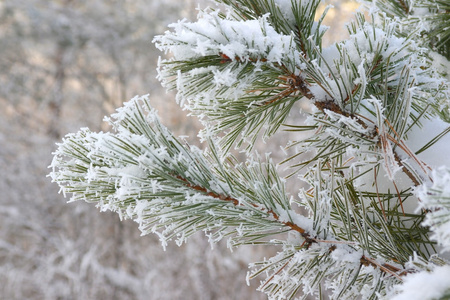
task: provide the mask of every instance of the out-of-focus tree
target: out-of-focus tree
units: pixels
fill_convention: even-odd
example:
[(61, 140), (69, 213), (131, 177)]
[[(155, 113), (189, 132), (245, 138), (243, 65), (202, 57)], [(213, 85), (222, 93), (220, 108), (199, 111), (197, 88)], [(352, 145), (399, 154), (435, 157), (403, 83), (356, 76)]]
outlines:
[(156, 61), (150, 41), (164, 18), (176, 11), (170, 2), (160, 6), (160, 2), (132, 1), (49, 1), (34, 0), (30, 1), (7, 1), (2, 4), (1, 17), (1, 36), (2, 42), (0, 64), (3, 71), (1, 75), (3, 83), (0, 92), (0, 96), (14, 106), (35, 103), (48, 108), (54, 117), (48, 125), (48, 130), (57, 136), (60, 129), (55, 124), (57, 118), (65, 116), (64, 107), (70, 110), (70, 104), (81, 103), (80, 108), (86, 107), (85, 100), (90, 102), (89, 114), (93, 113), (92, 108), (102, 114), (139, 91), (147, 91), (154, 88), (154, 70)]

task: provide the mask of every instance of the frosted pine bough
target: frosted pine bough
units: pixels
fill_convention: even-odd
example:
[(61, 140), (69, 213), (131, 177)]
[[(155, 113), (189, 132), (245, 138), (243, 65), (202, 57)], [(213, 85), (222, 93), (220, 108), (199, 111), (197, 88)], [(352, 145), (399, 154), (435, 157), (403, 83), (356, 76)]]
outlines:
[[(279, 254), (262, 262), (252, 263), (248, 278), (264, 277), (259, 289), (271, 299), (303, 298), (309, 295), (334, 299), (368, 299), (409, 297), (414, 282), (450, 275), (448, 263), (441, 255), (450, 249), (449, 179), (450, 175), (447, 156), (449, 121), (449, 82), (433, 65), (434, 54), (419, 31), (404, 32), (408, 22), (374, 11), (369, 21), (360, 13), (348, 27), (350, 38), (324, 49), (321, 44), (326, 28), (314, 19), (319, 1), (221, 0), (230, 9), (225, 12), (209, 9), (200, 12), (197, 22), (181, 21), (170, 26), (170, 31), (153, 39), (158, 48), (171, 54), (172, 58), (160, 60), (159, 77), (164, 87), (177, 90), (177, 101), (192, 114), (200, 118), (205, 127), (199, 135), (206, 148), (202, 150), (173, 135), (159, 120), (147, 96), (137, 97), (128, 102), (107, 120), (113, 127), (112, 133), (97, 133), (84, 129), (66, 136), (55, 153), (51, 176), (72, 199), (96, 203), (101, 210), (113, 210), (123, 218), (135, 219), (142, 233), (157, 233), (164, 247), (172, 240), (181, 245), (196, 231), (204, 231), (211, 244), (226, 239), (230, 248), (254, 244), (279, 245)], [(253, 149), (255, 141), (275, 135), (284, 128), (298, 133), (299, 139), (285, 144), (295, 153), (283, 160), (283, 166), (289, 166), (290, 178), (282, 178), (279, 169), (269, 154), (261, 156)], [(289, 114), (296, 114), (300, 102), (309, 102), (312, 108), (305, 123), (287, 123)], [(450, 280), (441, 280), (438, 295), (428, 295), (430, 299), (449, 296)], [(229, 151), (234, 148), (245, 151), (247, 159), (241, 163)], [(296, 181), (299, 191), (287, 192), (286, 180)], [(301, 138), (303, 130), (312, 132), (309, 138)]]

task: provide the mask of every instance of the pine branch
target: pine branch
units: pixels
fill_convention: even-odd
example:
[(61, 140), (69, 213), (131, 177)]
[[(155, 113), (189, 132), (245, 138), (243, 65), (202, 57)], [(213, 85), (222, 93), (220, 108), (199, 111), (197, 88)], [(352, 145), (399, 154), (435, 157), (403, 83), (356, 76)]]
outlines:
[[(185, 179), (179, 176), (175, 176), (179, 179), (185, 182), (185, 186), (194, 190), (199, 191), (211, 197), (224, 201), (228, 201), (232, 202), (236, 206), (244, 205), (238, 200), (232, 197), (214, 193), (215, 192), (209, 192), (206, 188), (199, 186), (194, 186)], [(306, 239), (310, 242), (317, 242), (317, 239), (310, 239), (308, 233), (307, 235), (306, 230), (297, 225), (290, 221), (281, 221), (280, 216), (271, 209), (266, 211), (267, 214), (272, 216), (276, 220), (288, 227), (292, 230), (296, 231)], [(259, 208), (259, 205), (252, 203), (249, 204), (255, 208)]]
[[(252, 243), (263, 237), (281, 233), (284, 227), (299, 234), (305, 240), (299, 248), (309, 248), (313, 244), (324, 244), (330, 253), (343, 241), (331, 239), (321, 239), (310, 229), (306, 229), (296, 223), (299, 219), (306, 225), (304, 218), (292, 212), (287, 200), (272, 201), (278, 197), (286, 197), (285, 191), (278, 193), (270, 183), (270, 174), (276, 175), (275, 167), (257, 162), (248, 166), (237, 166), (238, 173), (227, 174), (227, 179), (214, 179), (218, 175), (207, 171), (212, 169), (198, 152), (192, 152), (178, 141), (160, 124), (149, 105), (148, 98), (135, 98), (109, 120), (119, 134), (115, 136), (90, 133), (86, 129), (75, 135), (69, 135), (56, 153), (51, 176), (53, 180), (59, 183), (65, 193), (73, 193), (72, 201), (79, 200), (97, 203), (103, 211), (107, 209), (119, 212), (120, 216), (135, 218), (144, 234), (150, 231), (157, 233), (157, 228), (165, 228), (159, 234), (164, 247), (167, 241), (178, 236), (178, 244), (182, 242), (197, 230), (211, 231), (218, 229), (211, 237), (211, 242), (217, 242), (221, 237), (233, 235), (233, 230), (226, 230), (226, 227), (237, 227), (238, 237), (231, 238), (236, 246), (246, 240)], [(262, 233), (256, 233), (254, 226), (260, 227), (263, 223), (265, 227)], [(192, 172), (192, 168), (200, 168), (203, 172)], [(386, 267), (381, 265), (380, 270), (386, 273)], [(242, 195), (239, 199), (230, 194)], [(149, 120), (154, 127), (146, 125)], [(217, 187), (224, 192), (217, 193)], [(224, 182), (228, 182), (228, 187), (223, 186)], [(151, 182), (151, 186), (146, 186), (146, 182)], [(239, 190), (245, 190), (245, 194), (241, 194)], [(219, 225), (211, 225), (220, 220)], [(186, 212), (191, 216), (185, 219)], [(142, 109), (147, 108), (147, 115)], [(266, 171), (260, 168), (266, 166)], [(157, 154), (151, 155), (154, 150)]]
[[(155, 232), (159, 228), (165, 228), (160, 234), (163, 245), (173, 237), (181, 235), (179, 243), (197, 230), (211, 231), (218, 229), (214, 241), (218, 241), (226, 226), (239, 227), (240, 234), (232, 242), (238, 244), (247, 238), (253, 243), (256, 239), (286, 231), (283, 227), (297, 232), (309, 242), (321, 242), (315, 238), (310, 238), (310, 231), (294, 222), (305, 219), (293, 212), (290, 208), (286, 193), (274, 167), (257, 161), (247, 166), (237, 165), (237, 172), (222, 169), (220, 173), (212, 173), (215, 167), (206, 161), (199, 150), (186, 148), (160, 124), (146, 97), (133, 99), (108, 120), (116, 130), (117, 134), (97, 134), (85, 129), (74, 135), (68, 135), (55, 154), (51, 176), (61, 187), (64, 193), (73, 193), (72, 201), (81, 200), (97, 203), (103, 210), (112, 210), (118, 212), (124, 218), (130, 217), (139, 222), (142, 233)], [(265, 233), (256, 234), (254, 226), (266, 225)], [(191, 224), (195, 224), (195, 230), (184, 230)], [(186, 220), (184, 216), (188, 211), (191, 217)], [(230, 235), (233, 231), (225, 231), (224, 236)], [(274, 189), (275, 182), (282, 190)]]
[(382, 12), (391, 18), (396, 17), (401, 17), (404, 24), (404, 31), (399, 34), (409, 34), (410, 30), (415, 31), (418, 29), (421, 30), (420, 35), (423, 45), (432, 49), (443, 55), (450, 60), (450, 31), (448, 30), (450, 22), (449, 11), (450, 13), (450, 5), (447, 1), (423, 0), (414, 2), (403, 0), (384, 0), (375, 2)]
[[(173, 55), (172, 59), (160, 59), (159, 77), (165, 87), (177, 90), (177, 101), (200, 118), (205, 126), (199, 137), (209, 146), (203, 151), (175, 137), (160, 122), (147, 97), (135, 97), (108, 120), (116, 132), (95, 134), (87, 129), (67, 136), (56, 152), (51, 175), (65, 193), (72, 193), (72, 201), (81, 200), (95, 203), (103, 210), (114, 210), (123, 218), (131, 218), (138, 222), (143, 233), (153, 232), (159, 235), (163, 245), (173, 238), (180, 244), (195, 232), (204, 231), (212, 244), (226, 237), (230, 247), (246, 244), (268, 244), (282, 247), (278, 255), (253, 265), (249, 278), (267, 274), (259, 289), (274, 300), (312, 295), (320, 297), (325, 286), (332, 299), (374, 299), (391, 296), (402, 281), (408, 282), (408, 274), (439, 270), (445, 263), (436, 258), (436, 245), (448, 248), (446, 227), (449, 220), (446, 189), (448, 170), (434, 171), (419, 157), (424, 150), (435, 147), (448, 131), (450, 127), (435, 133), (415, 151), (410, 142), (418, 133), (418, 128), (439, 116), (449, 121), (450, 83), (432, 66), (418, 29), (405, 34), (400, 27), (416, 23), (392, 18), (386, 15), (370, 23), (361, 12), (348, 26), (350, 37), (325, 49), (320, 44), (325, 29), (321, 25), (324, 14), (317, 23), (314, 16), (320, 1), (246, 0), (219, 0), (233, 10), (226, 14), (211, 10), (201, 11), (197, 22), (180, 21), (164, 34), (153, 39), (158, 48)], [(305, 124), (286, 126), (292, 132), (313, 131), (309, 138), (292, 141), (288, 146), (295, 153), (282, 162), (292, 162), (290, 180), (300, 179), (307, 184), (296, 197), (290, 197), (284, 179), (267, 153), (264, 161), (252, 150), (256, 140), (276, 134), (298, 101), (308, 101), (313, 108)], [(406, 0), (395, 0), (389, 7), (403, 17), (412, 16), (416, 7)], [(233, 146), (239, 150), (246, 142), (245, 162), (239, 162), (229, 152)], [(387, 7), (387, 1), (380, 0), (379, 5)]]

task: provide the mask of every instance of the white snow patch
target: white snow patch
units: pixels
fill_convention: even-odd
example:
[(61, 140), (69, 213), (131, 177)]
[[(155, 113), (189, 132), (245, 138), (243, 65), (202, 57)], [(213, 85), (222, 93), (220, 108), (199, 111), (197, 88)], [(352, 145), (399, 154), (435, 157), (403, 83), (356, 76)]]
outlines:
[(445, 295), (450, 295), (450, 266), (446, 265), (446, 266), (437, 267), (431, 272), (424, 271), (406, 276), (405, 275), (403, 283), (398, 288), (401, 293), (391, 298), (393, 300), (429, 300), (440, 299)]

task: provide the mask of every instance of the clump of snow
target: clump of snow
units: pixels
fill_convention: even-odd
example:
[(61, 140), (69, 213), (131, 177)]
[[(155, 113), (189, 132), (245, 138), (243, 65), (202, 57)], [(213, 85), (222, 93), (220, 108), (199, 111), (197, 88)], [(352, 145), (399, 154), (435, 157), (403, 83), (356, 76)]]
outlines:
[(427, 300), (443, 299), (450, 296), (450, 284), (449, 280), (450, 276), (450, 265), (436, 267), (432, 272), (423, 271), (418, 273), (410, 274), (404, 277), (402, 284), (397, 287), (399, 294), (395, 295), (389, 299), (396, 300), (410, 300), (414, 299)]
[(268, 23), (268, 15), (265, 15), (256, 20), (240, 21), (226, 19), (222, 19), (219, 15), (220, 11), (215, 11), (202, 13), (197, 22), (192, 23), (184, 20), (168, 26), (173, 28), (173, 32), (167, 31), (164, 35), (155, 37), (154, 41), (158, 49), (167, 52), (171, 52), (176, 60), (185, 60), (207, 56), (216, 56), (235, 61), (237, 60), (246, 62), (259, 59), (264, 59), (272, 63), (280, 63), (282, 58), (292, 53), (292, 37), (287, 35), (282, 35), (276, 32), (274, 28)]
[[(389, 76), (386, 80), (388, 86), (396, 86), (401, 80), (409, 80), (407, 76), (416, 76), (415, 80), (422, 82), (429, 80), (418, 75), (423, 73), (420, 67), (425, 63), (423, 59), (419, 59), (419, 54), (424, 51), (416, 45), (413, 40), (397, 36), (396, 31), (400, 25), (397, 20), (386, 19), (384, 23), (377, 25), (359, 20), (349, 25), (350, 37), (343, 41), (325, 48), (321, 53), (321, 60), (316, 67), (322, 73), (321, 77), (327, 79), (321, 84), (328, 94), (340, 105), (345, 103), (347, 109), (358, 107), (359, 103), (364, 95), (368, 85), (380, 76), (386, 76), (378, 73), (377, 69), (384, 65), (389, 65)], [(414, 70), (407, 71), (405, 76), (405, 70)]]
[(428, 54), (432, 59), (432, 67), (436, 69), (437, 71), (447, 75), (448, 77), (450, 74), (449, 72), (450, 68), (450, 61), (445, 57), (442, 55), (434, 51), (430, 51)]
[(304, 216), (299, 214), (292, 210), (287, 210), (280, 206), (281, 205), (276, 205), (276, 212), (278, 216), (278, 220), (284, 223), (291, 222), (296, 225), (305, 230), (306, 233), (313, 233), (313, 227), (312, 220)]
[(317, 101), (325, 101), (330, 100), (331, 97), (328, 90), (318, 85), (313, 85), (309, 87), (309, 89), (310, 93), (314, 96), (314, 100)]
[(403, 57), (408, 56), (409, 52), (408, 48), (411, 42), (407, 42), (405, 38), (402, 38), (395, 35), (395, 29), (398, 25), (398, 23), (392, 21), (385, 25), (384, 29), (374, 26), (374, 24), (368, 22), (361, 24), (357, 31), (352, 33), (351, 34), (349, 39), (341, 43), (342, 48), (345, 48), (348, 54), (348, 57), (352, 59), (355, 65), (359, 65), (364, 60), (370, 65), (376, 57), (377, 53), (381, 54), (383, 59), (389, 59), (393, 61), (400, 61)]
[(355, 267), (359, 265), (360, 265), (361, 258), (363, 255), (363, 251), (356, 251), (346, 245), (338, 244), (340, 245), (336, 245), (336, 248), (331, 252), (331, 256), (335, 261), (347, 263), (354, 265)]
[[(172, 59), (159, 61), (159, 77), (165, 86), (173, 89), (172, 76), (176, 74), (177, 82), (178, 99), (182, 102), (186, 100), (195, 108), (197, 101), (203, 105), (208, 105), (210, 100), (218, 97), (235, 99), (244, 93), (262, 73), (261, 66), (279, 64), (298, 59), (298, 52), (295, 47), (292, 36), (278, 33), (268, 22), (269, 14), (264, 15), (257, 19), (242, 21), (234, 20), (230, 15), (224, 19), (218, 11), (205, 11), (200, 13), (197, 22), (189, 22), (184, 20), (168, 26), (174, 31), (168, 31), (163, 35), (155, 37), (153, 41), (158, 49), (174, 54)], [(215, 59), (215, 63), (207, 67), (188, 66), (184, 67), (181, 73), (179, 68), (187, 61), (194, 61), (201, 58)], [(204, 86), (205, 77), (211, 79)]]

